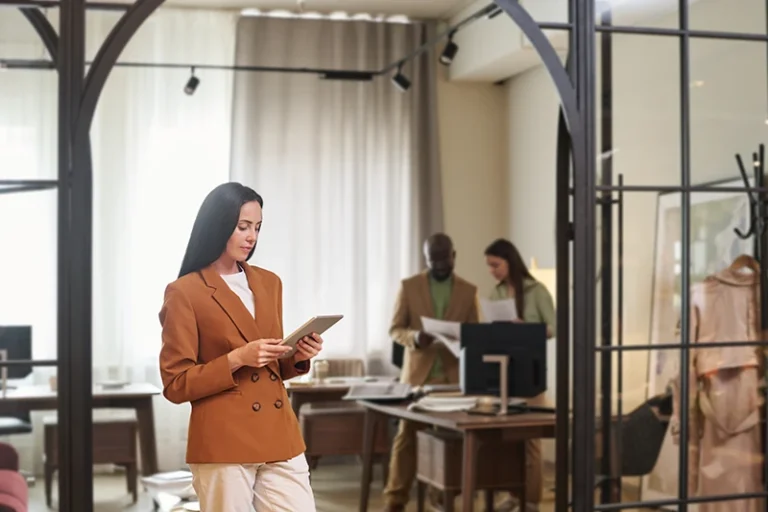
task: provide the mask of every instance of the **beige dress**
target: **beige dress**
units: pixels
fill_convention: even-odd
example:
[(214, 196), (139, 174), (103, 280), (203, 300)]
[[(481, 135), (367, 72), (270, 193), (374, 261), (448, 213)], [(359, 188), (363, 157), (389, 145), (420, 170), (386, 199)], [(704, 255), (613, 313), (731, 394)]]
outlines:
[[(747, 274), (727, 268), (692, 288), (690, 326), (691, 342), (701, 346), (690, 351), (689, 412), (689, 496), (711, 496), (727, 494), (762, 492), (763, 453), (760, 428), (761, 387), (759, 350), (754, 347), (706, 347), (707, 343), (750, 341), (757, 340), (759, 331), (758, 275), (752, 272)], [(762, 500), (753, 499), (700, 504), (699, 512), (757, 512), (763, 509)], [(679, 443), (680, 377), (673, 382), (674, 410), (671, 427), (675, 442)]]

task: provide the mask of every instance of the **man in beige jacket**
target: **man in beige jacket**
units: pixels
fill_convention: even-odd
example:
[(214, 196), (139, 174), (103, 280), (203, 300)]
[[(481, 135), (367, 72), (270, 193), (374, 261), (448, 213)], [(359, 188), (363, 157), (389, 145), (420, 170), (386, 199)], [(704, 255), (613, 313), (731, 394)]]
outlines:
[[(400, 381), (416, 386), (427, 384), (457, 384), (459, 380), (459, 362), (447, 348), (422, 331), (421, 316), (463, 323), (478, 323), (477, 287), (454, 274), (456, 252), (451, 239), (445, 234), (439, 233), (429, 237), (424, 243), (424, 254), (428, 270), (402, 281), (396, 304), (389, 335), (398, 343), (406, 347)], [(387, 512), (402, 512), (408, 500), (416, 469), (416, 433), (420, 425), (401, 420), (392, 448), (388, 481), (384, 492)]]

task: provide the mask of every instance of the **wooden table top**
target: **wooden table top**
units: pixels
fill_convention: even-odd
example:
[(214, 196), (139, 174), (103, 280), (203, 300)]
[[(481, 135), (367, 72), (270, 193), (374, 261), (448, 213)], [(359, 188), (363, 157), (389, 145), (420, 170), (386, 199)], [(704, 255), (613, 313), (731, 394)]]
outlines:
[(316, 380), (300, 381), (302, 380), (291, 380), (285, 382), (286, 389), (291, 392), (321, 393), (335, 391), (347, 391), (351, 386), (361, 384), (381, 382), (394, 382), (396, 378), (376, 377), (340, 377), (336, 378), (330, 377), (321, 382)]
[(505, 429), (514, 428), (555, 428), (555, 415), (546, 413), (530, 413), (510, 414), (506, 416), (490, 416), (471, 414), (464, 412), (429, 412), (418, 410), (409, 410), (407, 404), (390, 405), (366, 401), (358, 402), (367, 408), (386, 415), (415, 422), (428, 424), (448, 429), (461, 431), (468, 430)]
[[(161, 389), (149, 383), (131, 383), (119, 388), (105, 388), (99, 385), (93, 387), (93, 397), (118, 398), (144, 398), (161, 394)], [(5, 398), (0, 391), (0, 401), (24, 401), (47, 400), (57, 397), (57, 391), (51, 390), (50, 385), (22, 385), (12, 389), (7, 389)]]

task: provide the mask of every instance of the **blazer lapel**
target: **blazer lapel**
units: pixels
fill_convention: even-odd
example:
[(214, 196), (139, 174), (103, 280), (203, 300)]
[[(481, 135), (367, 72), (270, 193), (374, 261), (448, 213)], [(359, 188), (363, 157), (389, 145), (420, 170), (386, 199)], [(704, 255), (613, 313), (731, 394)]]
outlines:
[(456, 318), (461, 311), (462, 297), (462, 286), (457, 277), (454, 274), (450, 298), (445, 314), (445, 320), (452, 321)]
[[(251, 266), (246, 264), (244, 267), (249, 286), (253, 294), (255, 303), (255, 323), (260, 337), (269, 337), (268, 333), (273, 326), (276, 315), (273, 315), (272, 307), (270, 307), (270, 297), (264, 285), (261, 277)], [(277, 299), (282, 301), (282, 296)]]
[(424, 317), (433, 318), (435, 317), (434, 307), (430, 290), (428, 272), (423, 272), (418, 282), (419, 294), (423, 303)]
[(215, 270), (209, 266), (202, 270), (201, 274), (208, 287), (212, 289), (212, 297), (227, 314), (238, 329), (243, 338), (243, 343), (255, 340), (259, 338), (259, 334), (256, 322), (244, 305), (238, 295), (231, 290), (227, 284)]

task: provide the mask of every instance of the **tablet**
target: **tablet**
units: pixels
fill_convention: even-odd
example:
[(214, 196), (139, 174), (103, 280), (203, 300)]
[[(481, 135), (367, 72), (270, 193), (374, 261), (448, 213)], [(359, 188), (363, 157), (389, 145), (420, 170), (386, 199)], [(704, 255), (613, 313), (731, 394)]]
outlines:
[(313, 333), (322, 334), (343, 318), (343, 315), (327, 315), (323, 316), (316, 316), (312, 318), (300, 327), (284, 338), (282, 344), (290, 346), (294, 349), (280, 357), (282, 358), (292, 357), (296, 350), (296, 344), (304, 337)]

